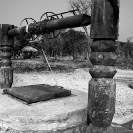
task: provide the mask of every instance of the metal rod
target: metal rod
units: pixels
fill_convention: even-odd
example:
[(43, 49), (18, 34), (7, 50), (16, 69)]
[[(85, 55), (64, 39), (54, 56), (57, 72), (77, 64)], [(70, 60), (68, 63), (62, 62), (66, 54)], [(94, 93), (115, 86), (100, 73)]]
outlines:
[(51, 20), (45, 20), (38, 22), (29, 24), (28, 27), (28, 31), (26, 26), (18, 28), (14, 28), (14, 29), (8, 31), (8, 35), (15, 36), (22, 34), (28, 33), (34, 35), (34, 34), (38, 35), (43, 33), (44, 34), (49, 32), (53, 32), (55, 30), (59, 30), (68, 28), (72, 28), (85, 26), (90, 25), (91, 21), (89, 16), (85, 14), (80, 14), (82, 15), (77, 15), (69, 17), (59, 19)]
[(72, 10), (65, 12), (57, 14), (51, 15), (52, 16), (61, 15), (62, 14), (66, 14), (72, 12), (78, 11), (78, 9), (76, 10)]

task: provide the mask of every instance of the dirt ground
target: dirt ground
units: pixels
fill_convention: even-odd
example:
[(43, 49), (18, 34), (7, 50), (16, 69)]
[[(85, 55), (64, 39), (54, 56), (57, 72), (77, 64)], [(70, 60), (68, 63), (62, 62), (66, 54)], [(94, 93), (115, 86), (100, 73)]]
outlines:
[[(89, 73), (89, 69), (87, 68), (78, 68), (80, 69), (75, 69), (75, 71), (73, 72), (45, 72), (35, 72), (22, 74), (16, 73), (14, 73), (14, 78), (13, 87), (29, 85), (38, 84), (46, 84), (62, 86), (67, 89), (74, 89), (83, 91), (87, 93), (88, 91), (88, 83), (91, 78), (90, 74)], [(116, 111), (115, 116), (116, 118), (119, 117), (125, 116), (133, 113), (133, 89), (129, 88), (128, 85), (129, 83), (133, 82), (133, 71), (129, 70), (122, 70), (119, 69), (118, 68), (117, 73), (114, 78), (115, 78), (117, 82), (116, 91)]]

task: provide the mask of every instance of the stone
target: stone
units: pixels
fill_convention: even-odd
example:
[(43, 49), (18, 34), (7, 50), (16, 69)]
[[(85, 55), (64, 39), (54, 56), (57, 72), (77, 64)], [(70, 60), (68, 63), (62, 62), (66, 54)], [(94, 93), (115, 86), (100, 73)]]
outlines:
[(2, 94), (2, 90), (0, 90), (0, 102), (1, 100), (0, 109), (0, 127), (1, 131), (0, 132), (13, 133), (64, 133), (77, 133), (76, 131), (80, 132), (81, 133), (85, 132), (87, 125), (87, 93), (80, 91), (75, 90), (71, 90), (72, 94), (70, 97), (55, 99), (44, 102), (35, 103), (30, 105), (27, 105), (21, 102), (14, 99), (9, 96)]

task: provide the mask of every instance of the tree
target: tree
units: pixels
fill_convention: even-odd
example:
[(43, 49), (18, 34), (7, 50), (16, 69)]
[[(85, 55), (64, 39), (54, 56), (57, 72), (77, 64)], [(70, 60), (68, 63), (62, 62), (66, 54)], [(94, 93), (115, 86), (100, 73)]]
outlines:
[(76, 31), (73, 29), (69, 29), (68, 31), (61, 34), (61, 36), (63, 39), (65, 43), (64, 48), (63, 54), (64, 53), (66, 53), (73, 56), (73, 60), (77, 59), (76, 58), (76, 54), (83, 53), (81, 52), (87, 48), (84, 49), (84, 45), (81, 44), (86, 44), (82, 42), (85, 42), (86, 38), (85, 34), (83, 34), (85, 33), (80, 31)]
[(76, 54), (78, 54), (78, 55), (83, 53), (87, 50), (86, 49), (87, 46), (86, 39), (87, 41), (85, 33), (80, 31), (76, 31), (73, 29), (68, 29), (70, 30), (66, 31), (61, 32), (61, 33), (58, 37), (53, 39), (49, 39), (42, 35), (42, 38), (41, 36), (40, 41), (35, 41), (29, 44), (33, 47), (37, 49), (39, 50), (37, 51), (42, 51), (43, 49), (46, 54), (47, 55), (52, 56), (50, 57), (55, 57), (55, 59), (56, 60), (57, 58), (56, 57), (59, 56), (63, 56), (72, 55), (74, 60), (76, 59)]
[(15, 38), (14, 36), (14, 40), (13, 51), (13, 56), (19, 55), (20, 53), (19, 52), (22, 48), (28, 44), (28, 41), (21, 38), (21, 36), (16, 36)]
[(116, 44), (117, 48), (115, 52), (117, 54), (118, 58), (117, 62), (120, 64), (123, 64), (127, 66), (131, 63), (133, 62), (133, 42), (131, 42), (132, 37), (128, 37), (130, 38), (127, 38), (127, 42), (124, 42), (116, 41)]
[(133, 37), (131, 37), (127, 38), (127, 39), (125, 51), (125, 54), (126, 58), (130, 61), (132, 61), (132, 46), (131, 41)]
[(63, 47), (64, 47), (64, 43), (63, 39), (59, 36), (58, 37), (53, 39), (49, 39), (44, 36), (42, 36), (41, 41), (42, 48), (45, 50), (46, 54), (50, 55), (51, 56), (56, 58), (58, 54), (59, 55), (62, 55)]
[[(78, 14), (84, 13), (90, 16), (91, 16), (91, 0), (70, 0), (68, 1), (69, 5), (69, 9), (74, 9), (72, 10), (77, 9), (78, 9)], [(90, 46), (91, 42), (90, 35), (89, 34), (86, 26), (83, 26), (83, 28), (85, 31), (87, 38), (88, 45), (87, 49), (88, 47), (87, 51), (88, 49), (87, 55), (88, 65), (91, 66), (92, 66), (91, 62), (90, 62), (89, 58), (91, 51)]]

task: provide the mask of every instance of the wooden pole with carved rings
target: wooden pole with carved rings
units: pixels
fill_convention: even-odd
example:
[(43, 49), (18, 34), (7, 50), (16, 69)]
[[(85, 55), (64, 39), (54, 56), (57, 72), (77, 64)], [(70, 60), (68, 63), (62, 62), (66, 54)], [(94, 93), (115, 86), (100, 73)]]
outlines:
[(13, 74), (12, 63), (11, 59), (12, 53), (12, 48), (14, 41), (13, 37), (12, 37), (8, 35), (8, 31), (14, 28), (14, 26), (12, 25), (4, 24), (0, 24), (0, 88), (2, 89), (6, 88), (10, 88), (12, 86), (13, 80)]
[(114, 79), (113, 78), (116, 73), (116, 69), (113, 66), (117, 59), (117, 57), (115, 53), (116, 48), (115, 41), (117, 39), (118, 35), (119, 10), (119, 0), (92, 0), (92, 8), (91, 23), (91, 27), (90, 36), (93, 41), (91, 45), (91, 48), (92, 52), (90, 56), (90, 61), (92, 62), (93, 66), (90, 70), (90, 75), (91, 73), (92, 78), (89, 82), (88, 101), (88, 118), (90, 121), (90, 123), (87, 129), (87, 133), (113, 133), (113, 129), (111, 125), (112, 120), (115, 113), (116, 89), (116, 83)]

